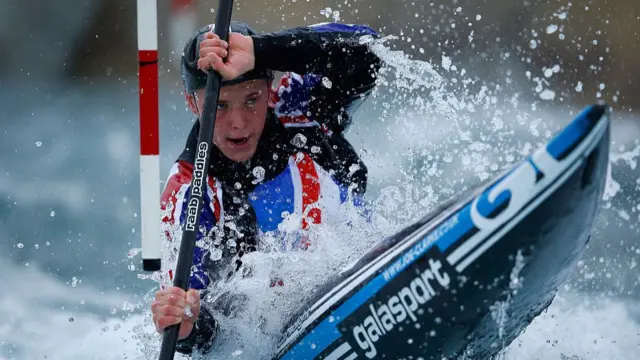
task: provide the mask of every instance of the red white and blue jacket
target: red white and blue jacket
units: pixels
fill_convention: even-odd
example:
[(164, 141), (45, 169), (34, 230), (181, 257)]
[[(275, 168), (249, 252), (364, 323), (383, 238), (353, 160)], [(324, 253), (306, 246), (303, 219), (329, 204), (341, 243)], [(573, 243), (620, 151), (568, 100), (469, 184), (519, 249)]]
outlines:
[[(305, 235), (312, 224), (337, 222), (338, 208), (348, 200), (362, 206), (361, 196), (366, 192), (367, 170), (354, 149), (343, 136), (351, 121), (353, 111), (374, 87), (380, 60), (361, 39), (364, 35), (377, 37), (377, 32), (365, 26), (330, 23), (253, 36), (257, 67), (285, 73), (278, 84), (272, 87), (266, 123), (254, 157), (248, 163), (234, 163), (222, 155), (216, 147), (212, 148), (207, 190), (203, 197), (204, 202), (194, 257), (194, 265), (189, 283), (189, 288), (204, 289), (213, 282), (225, 279), (240, 267), (242, 254), (256, 249), (265, 233), (274, 234), (282, 239), (280, 246), (286, 250), (303, 249), (309, 245)], [(167, 244), (163, 264), (170, 280), (176, 262), (189, 195), (199, 123), (196, 121), (183, 152), (171, 169), (161, 200), (163, 234)], [(205, 319), (188, 341), (183, 341), (178, 351), (189, 353), (193, 345), (200, 347), (212, 337), (211, 315), (204, 311)]]

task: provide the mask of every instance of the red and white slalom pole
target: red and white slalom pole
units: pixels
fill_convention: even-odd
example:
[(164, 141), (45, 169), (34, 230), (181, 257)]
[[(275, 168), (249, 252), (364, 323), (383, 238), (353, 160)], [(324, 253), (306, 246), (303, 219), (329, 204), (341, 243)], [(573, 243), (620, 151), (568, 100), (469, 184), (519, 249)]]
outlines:
[(157, 0), (137, 0), (137, 25), (139, 69), (140, 139), (140, 179), (141, 201), (141, 226), (143, 269), (147, 271), (158, 271), (161, 267), (160, 206), (159, 130), (158, 79), (158, 54), (157, 17)]

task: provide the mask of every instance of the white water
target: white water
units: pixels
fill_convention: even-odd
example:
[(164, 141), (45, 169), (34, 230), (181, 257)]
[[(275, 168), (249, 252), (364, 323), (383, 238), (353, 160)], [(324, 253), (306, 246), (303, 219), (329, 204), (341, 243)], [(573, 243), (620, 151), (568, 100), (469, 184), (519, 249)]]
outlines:
[[(416, 95), (414, 91), (435, 84), (411, 81), (415, 73), (438, 75), (431, 66), (410, 61), (393, 53), (381, 50), (393, 67), (384, 72), (387, 86), (397, 91), (392, 95), (379, 91), (372, 102), (374, 106), (363, 110), (359, 117), (366, 118), (382, 110), (384, 124), (374, 123), (379, 128), (372, 133), (356, 119), (351, 136), (356, 146), (369, 150), (364, 156), (372, 178), (375, 216), (372, 227), (357, 222), (353, 228), (342, 226), (317, 228), (313, 251), (293, 253), (250, 254), (245, 262), (255, 270), (254, 277), (235, 281), (218, 289), (249, 296), (247, 309), (234, 318), (219, 317), (223, 330), (212, 359), (260, 359), (272, 352), (280, 332), (282, 317), (294, 309), (334, 272), (347, 265), (373, 243), (421, 214), (462, 188), (473, 186), (530, 152), (550, 135), (550, 128), (557, 128), (569, 120), (566, 113), (524, 111), (527, 106), (512, 99), (502, 103), (482, 89), (479, 93), (455, 96), (437, 87), (430, 93)], [(2, 258), (0, 270), (6, 279), (17, 279), (15, 283), (5, 281), (6, 290), (0, 293), (0, 352), (10, 359), (149, 359), (156, 357), (161, 337), (154, 332), (148, 312), (149, 298), (130, 298), (117, 292), (103, 294), (92, 289), (88, 284), (72, 285), (52, 278), (42, 269), (9, 265)], [(638, 304), (632, 301), (579, 293), (565, 288), (547, 312), (541, 315), (503, 354), (503, 359), (640, 359), (640, 332)], [(627, 151), (612, 157), (612, 161), (626, 162), (634, 169), (636, 153)], [(268, 288), (273, 273), (284, 279), (285, 288)], [(621, 195), (620, 189), (607, 193), (612, 197)], [(417, 157), (426, 158), (424, 163), (413, 160)], [(150, 292), (154, 287), (153, 282), (148, 281)], [(36, 290), (27, 284), (39, 284)], [(413, 174), (412, 166), (420, 170)], [(609, 188), (615, 181), (610, 177)]]
[[(150, 359), (156, 357), (160, 341), (159, 335), (155, 334), (147, 313), (141, 315), (133, 312), (130, 303), (139, 303), (134, 299), (125, 299), (117, 294), (101, 294), (83, 286), (75, 290), (68, 284), (50, 279), (45, 273), (35, 269), (26, 269), (27, 281), (45, 285), (36, 293), (28, 292), (19, 285), (10, 283), (8, 288), (23, 289), (17, 293), (3, 292), (0, 296), (0, 316), (3, 320), (0, 331), (3, 347), (10, 343), (14, 349), (7, 359)], [(628, 360), (640, 358), (640, 309), (639, 304), (615, 299), (599, 299), (565, 290), (556, 299), (548, 311), (539, 316), (525, 332), (507, 348), (502, 359), (540, 360), (545, 359), (571, 360), (593, 359)], [(301, 295), (280, 289), (267, 288), (260, 274), (256, 280), (250, 280), (237, 287), (238, 292), (251, 291), (256, 297), (249, 312), (252, 317), (236, 319), (221, 319), (221, 325), (227, 328), (212, 359), (260, 359), (274, 339), (264, 335), (276, 335), (278, 315), (268, 315), (266, 330), (260, 331), (255, 327), (257, 315), (285, 307), (283, 300), (291, 302)], [(117, 309), (117, 314), (102, 318), (88, 311), (78, 310), (93, 304), (102, 309)], [(3, 274), (25, 274), (25, 269), (19, 268), (3, 267)], [(301, 257), (294, 265), (302, 272), (307, 261)], [(62, 304), (56, 307), (49, 305), (55, 302)], [(271, 301), (281, 301), (277, 305)], [(86, 305), (80, 305), (83, 299)]]

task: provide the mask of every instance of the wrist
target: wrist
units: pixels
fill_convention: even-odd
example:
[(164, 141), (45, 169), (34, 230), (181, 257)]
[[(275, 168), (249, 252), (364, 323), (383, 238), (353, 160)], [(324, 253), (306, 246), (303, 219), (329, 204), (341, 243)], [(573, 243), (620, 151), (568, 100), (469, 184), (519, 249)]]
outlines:
[(264, 55), (268, 53), (268, 47), (269, 42), (265, 37), (259, 36), (253, 35), (255, 36), (250, 36), (252, 42), (254, 59), (254, 64), (253, 69), (260, 70), (264, 70), (268, 68), (265, 64), (265, 59), (268, 57)]
[(189, 330), (187, 334), (180, 337), (179, 338), (178, 340), (187, 340), (195, 336), (196, 331), (196, 327), (194, 322), (184, 322), (184, 324), (183, 325), (187, 327), (188, 331)]

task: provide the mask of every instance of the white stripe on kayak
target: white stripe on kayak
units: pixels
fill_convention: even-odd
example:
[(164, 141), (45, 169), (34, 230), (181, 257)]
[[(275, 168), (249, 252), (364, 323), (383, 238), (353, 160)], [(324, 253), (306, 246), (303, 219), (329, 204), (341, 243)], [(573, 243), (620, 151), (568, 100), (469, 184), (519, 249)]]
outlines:
[(347, 343), (346, 342), (337, 348), (326, 357), (325, 356), (324, 360), (337, 360), (346, 353), (351, 350), (351, 346)]
[(345, 360), (353, 360), (357, 358), (358, 357), (357, 353), (353, 352), (355, 353), (353, 353), (349, 356), (344, 359)]

